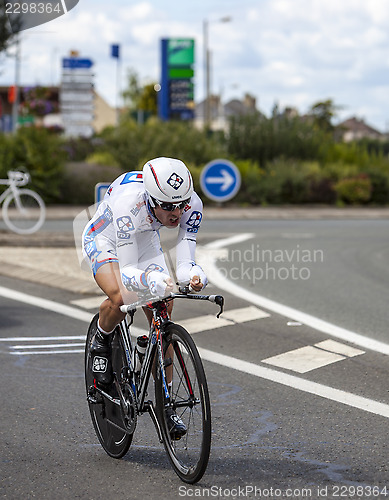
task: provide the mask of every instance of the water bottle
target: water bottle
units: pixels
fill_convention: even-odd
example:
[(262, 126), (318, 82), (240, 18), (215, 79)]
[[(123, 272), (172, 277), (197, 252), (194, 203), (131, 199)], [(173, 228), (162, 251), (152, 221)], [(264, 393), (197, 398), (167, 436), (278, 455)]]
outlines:
[(142, 335), (137, 338), (137, 342), (135, 347), (134, 350), (134, 364), (133, 362), (134, 370), (135, 372), (139, 372), (141, 369), (141, 367), (146, 349), (148, 341), (148, 337), (146, 335)]

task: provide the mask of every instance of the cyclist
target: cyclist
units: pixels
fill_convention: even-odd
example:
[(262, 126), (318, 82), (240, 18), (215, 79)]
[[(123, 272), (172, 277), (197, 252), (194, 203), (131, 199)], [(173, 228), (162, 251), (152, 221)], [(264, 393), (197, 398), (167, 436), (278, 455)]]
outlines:
[[(148, 289), (153, 296), (162, 298), (173, 290), (173, 282), (168, 272), (159, 237), (159, 229), (163, 226), (170, 228), (179, 228), (176, 249), (176, 273), (179, 284), (189, 284), (194, 291), (199, 292), (207, 283), (207, 278), (201, 267), (195, 263), (196, 236), (202, 219), (202, 202), (193, 189), (193, 181), (190, 173), (185, 164), (177, 159), (161, 157), (149, 161), (144, 166), (142, 171), (133, 171), (121, 175), (112, 183), (93, 217), (84, 230), (82, 239), (84, 256), (88, 259), (96, 281), (107, 297), (100, 306), (97, 328), (91, 342), (92, 369), (99, 384), (110, 384), (113, 380), (111, 353), (111, 345), (114, 329), (125, 316), (120, 310), (120, 306), (137, 300), (136, 292), (142, 292)], [(168, 409), (166, 417), (172, 434), (179, 437), (186, 432), (185, 425), (172, 409)], [(150, 324), (152, 317), (151, 312), (144, 308)], [(168, 311), (170, 316), (172, 308), (172, 302), (170, 302)]]

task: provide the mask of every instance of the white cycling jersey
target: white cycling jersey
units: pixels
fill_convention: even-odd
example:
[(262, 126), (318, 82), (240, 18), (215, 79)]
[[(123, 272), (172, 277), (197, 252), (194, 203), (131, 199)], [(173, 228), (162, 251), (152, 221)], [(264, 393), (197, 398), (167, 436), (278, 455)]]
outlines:
[[(168, 274), (168, 270), (160, 243), (159, 230), (162, 226), (152, 213), (143, 184), (142, 172), (134, 171), (123, 174), (112, 183), (93, 217), (84, 230), (82, 239), (84, 256), (88, 259), (95, 275), (100, 267), (109, 262), (119, 262), (123, 284), (130, 290), (141, 290), (147, 288), (145, 271), (158, 271)], [(180, 283), (189, 283), (191, 270), (195, 263), (196, 236), (202, 219), (202, 202), (197, 194), (193, 193), (190, 201), (185, 208), (180, 221), (176, 249), (176, 270), (177, 278)]]

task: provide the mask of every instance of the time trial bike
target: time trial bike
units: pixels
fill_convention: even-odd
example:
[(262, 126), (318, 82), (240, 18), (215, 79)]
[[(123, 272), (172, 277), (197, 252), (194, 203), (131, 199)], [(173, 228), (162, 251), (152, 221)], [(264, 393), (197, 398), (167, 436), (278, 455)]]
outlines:
[[(98, 313), (92, 320), (87, 334), (85, 356), (85, 372), (87, 399), (93, 424), (98, 438), (103, 448), (111, 457), (120, 458), (126, 454), (131, 444), (135, 430), (138, 416), (148, 413), (153, 421), (160, 441), (164, 446), (171, 464), (178, 476), (185, 482), (193, 484), (201, 479), (207, 467), (211, 446), (211, 408), (206, 376), (200, 356), (192, 337), (183, 327), (171, 321), (168, 316), (167, 307), (168, 302), (174, 299), (200, 300), (214, 302), (220, 307), (217, 317), (223, 312), (224, 296), (191, 294), (185, 288), (162, 299), (147, 302), (147, 306), (152, 312), (153, 317), (148, 338), (143, 337), (146, 347), (141, 365), (138, 358), (137, 344), (132, 340), (130, 331), (136, 309), (145, 304), (144, 300), (120, 307), (122, 311), (128, 314), (115, 330), (112, 342), (113, 383), (108, 387), (98, 384), (92, 371), (90, 347), (92, 338), (96, 329)], [(186, 433), (182, 436), (175, 435), (169, 427), (165, 412), (171, 408), (186, 426)], [(154, 398), (149, 400), (148, 393), (150, 382), (154, 382)]]

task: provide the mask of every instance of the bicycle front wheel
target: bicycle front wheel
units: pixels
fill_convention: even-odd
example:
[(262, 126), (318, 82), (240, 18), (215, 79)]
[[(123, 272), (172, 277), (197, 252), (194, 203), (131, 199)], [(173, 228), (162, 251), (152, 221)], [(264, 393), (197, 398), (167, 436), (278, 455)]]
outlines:
[[(94, 428), (101, 445), (109, 456), (119, 459), (126, 454), (132, 442), (133, 434), (130, 434), (123, 428), (121, 411), (120, 407), (99, 395), (99, 393), (93, 390), (95, 382), (94, 375), (91, 370), (90, 353), (90, 346), (91, 340), (96, 329), (98, 318), (98, 314), (96, 314), (89, 327), (86, 340), (85, 357), (85, 378), (88, 404)], [(112, 342), (112, 360), (113, 370), (119, 374), (126, 362), (124, 353), (116, 333)], [(112, 397), (119, 398), (113, 383), (111, 387), (106, 389)]]
[(12, 194), (6, 197), (2, 209), (2, 213), (4, 221), (9, 229), (19, 234), (31, 234), (40, 229), (44, 222), (46, 212), (44, 203), (41, 197), (34, 191), (27, 189), (19, 189), (16, 194)]
[[(179, 325), (171, 324), (163, 341), (164, 363), (164, 371), (167, 381), (172, 382), (169, 400), (165, 396), (164, 385), (161, 369), (156, 369), (155, 386), (157, 415), (161, 428), (164, 445), (171, 463), (175, 471), (182, 480), (192, 484), (200, 480), (206, 469), (209, 458), (211, 443), (211, 413), (209, 395), (205, 373), (199, 353), (189, 333)], [(170, 404), (185, 425), (187, 430), (186, 434), (178, 440), (174, 440), (170, 435), (165, 416), (165, 410)]]

